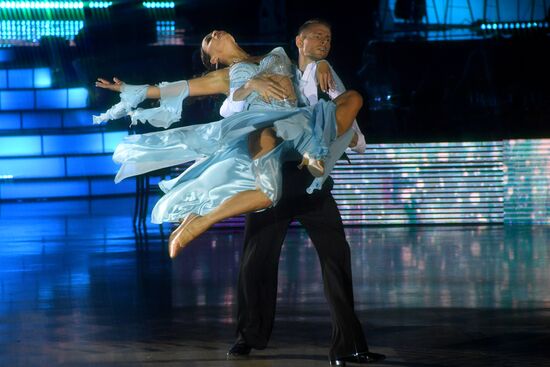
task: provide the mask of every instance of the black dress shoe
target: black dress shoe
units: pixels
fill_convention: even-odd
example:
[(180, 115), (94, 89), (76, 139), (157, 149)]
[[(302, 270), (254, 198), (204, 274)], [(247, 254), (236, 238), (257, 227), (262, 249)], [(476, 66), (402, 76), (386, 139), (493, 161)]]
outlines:
[(347, 356), (334, 358), (329, 360), (331, 366), (345, 366), (346, 362), (362, 364), (379, 362), (385, 359), (385, 355), (376, 353), (368, 352), (362, 352), (364, 353), (359, 353)]
[(252, 348), (247, 344), (243, 341), (238, 341), (233, 345), (227, 353), (227, 357), (228, 359), (237, 358), (247, 357), (249, 355)]

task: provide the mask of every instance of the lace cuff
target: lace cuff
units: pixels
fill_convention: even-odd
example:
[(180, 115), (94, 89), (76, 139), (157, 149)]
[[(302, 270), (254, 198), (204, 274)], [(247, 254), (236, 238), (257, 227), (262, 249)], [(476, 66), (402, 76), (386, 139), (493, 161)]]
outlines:
[(128, 113), (131, 118), (131, 125), (136, 125), (140, 122), (147, 122), (156, 127), (167, 128), (175, 122), (179, 121), (181, 117), (182, 107), (183, 100), (189, 96), (189, 89), (187, 80), (175, 82), (163, 82), (159, 84), (161, 97), (160, 102), (160, 107), (147, 109), (137, 109)]
[(120, 96), (121, 102), (118, 103), (105, 112), (97, 116), (93, 115), (93, 124), (99, 124), (111, 120), (115, 120), (124, 117), (134, 109), (141, 102), (146, 99), (147, 90), (149, 86), (147, 85), (133, 85), (123, 84)]

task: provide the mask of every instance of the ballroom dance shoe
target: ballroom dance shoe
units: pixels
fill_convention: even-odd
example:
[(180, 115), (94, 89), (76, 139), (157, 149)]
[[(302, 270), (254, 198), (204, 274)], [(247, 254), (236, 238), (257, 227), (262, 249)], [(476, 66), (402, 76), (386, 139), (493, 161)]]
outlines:
[(385, 355), (377, 353), (369, 352), (362, 352), (364, 353), (359, 353), (347, 356), (341, 357), (337, 357), (333, 359), (329, 359), (330, 366), (346, 366), (346, 362), (353, 363), (361, 364), (374, 363), (382, 361), (385, 359)]
[(298, 168), (301, 169), (304, 167), (306, 167), (313, 177), (321, 177), (323, 176), (325, 171), (324, 166), (324, 161), (313, 158), (312, 158), (307, 152), (303, 154), (303, 158), (301, 163), (299, 164)]
[(227, 353), (227, 359), (235, 359), (247, 357), (250, 353), (252, 348), (247, 344), (243, 341), (238, 341), (231, 347)]
[(197, 237), (201, 233), (195, 228), (193, 228), (193, 225), (196, 224), (196, 219), (201, 218), (198, 214), (190, 213), (185, 219), (171, 234), (169, 238), (169, 254), (170, 258), (175, 258), (183, 248), (185, 248), (191, 241)]

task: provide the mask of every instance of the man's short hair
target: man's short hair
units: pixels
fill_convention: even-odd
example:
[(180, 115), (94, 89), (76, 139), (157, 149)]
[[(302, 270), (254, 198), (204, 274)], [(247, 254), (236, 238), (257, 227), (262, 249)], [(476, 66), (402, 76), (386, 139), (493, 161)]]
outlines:
[(308, 20), (301, 25), (298, 30), (297, 35), (301, 35), (304, 31), (312, 25), (319, 24), (326, 26), (330, 31), (331, 29), (331, 24), (326, 21), (322, 19), (316, 18)]

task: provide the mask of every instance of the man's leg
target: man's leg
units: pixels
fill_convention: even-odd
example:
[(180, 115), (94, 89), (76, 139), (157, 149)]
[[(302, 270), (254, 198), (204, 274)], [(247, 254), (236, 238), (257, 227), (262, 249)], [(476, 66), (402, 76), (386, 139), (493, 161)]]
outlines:
[(354, 354), (367, 352), (368, 348), (362, 327), (354, 311), (354, 302), (352, 280), (350, 252), (339, 211), (332, 195), (328, 194), (311, 195), (307, 200), (306, 208), (302, 208), (297, 218), (302, 223), (316, 248), (320, 261), (324, 285), (325, 295), (329, 305), (332, 321), (332, 344), (329, 354), (331, 360)]
[(238, 284), (238, 305), (237, 322), (238, 342), (243, 342), (250, 347), (257, 349), (262, 349), (266, 347), (272, 331), (276, 304), (278, 268), (280, 254), (282, 246), (290, 220), (290, 216), (286, 215), (284, 206), (277, 206), (262, 212), (249, 214), (246, 218), (244, 245), (241, 261)]

